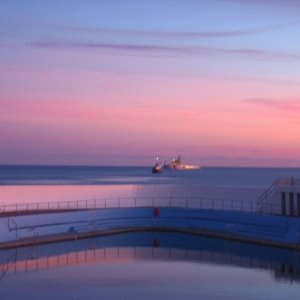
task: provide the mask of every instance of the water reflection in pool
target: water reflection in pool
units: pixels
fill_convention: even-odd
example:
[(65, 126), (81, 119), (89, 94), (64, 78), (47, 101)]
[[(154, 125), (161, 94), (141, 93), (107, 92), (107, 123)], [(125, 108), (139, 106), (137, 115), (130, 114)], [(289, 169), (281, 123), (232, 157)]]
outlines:
[(0, 286), (1, 296), (7, 299), (121, 299), (130, 299), (138, 297), (145, 299), (181, 299), (185, 298), (192, 299), (206, 298), (217, 299), (281, 299), (287, 297), (296, 297), (300, 291), (300, 257), (298, 252), (289, 251), (221, 240), (183, 234), (167, 233), (151, 233), (147, 232), (117, 235), (85, 240), (18, 249), (2, 250), (0, 254), (0, 271), (1, 277)]

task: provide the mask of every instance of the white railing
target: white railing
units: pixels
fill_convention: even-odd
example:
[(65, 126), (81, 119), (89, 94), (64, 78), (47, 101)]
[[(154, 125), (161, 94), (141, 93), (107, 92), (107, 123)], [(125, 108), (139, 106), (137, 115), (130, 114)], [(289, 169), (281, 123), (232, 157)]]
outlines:
[[(0, 216), (9, 216), (25, 214), (44, 213), (84, 210), (116, 208), (131, 208), (152, 207), (188, 208), (207, 209), (233, 211), (254, 212), (258, 212), (256, 202), (249, 202), (226, 199), (206, 198), (199, 198), (169, 197), (137, 197), (133, 198), (110, 198), (69, 201), (51, 202), (38, 202), (14, 204), (0, 205)], [(270, 211), (275, 211), (275, 205), (270, 203)]]

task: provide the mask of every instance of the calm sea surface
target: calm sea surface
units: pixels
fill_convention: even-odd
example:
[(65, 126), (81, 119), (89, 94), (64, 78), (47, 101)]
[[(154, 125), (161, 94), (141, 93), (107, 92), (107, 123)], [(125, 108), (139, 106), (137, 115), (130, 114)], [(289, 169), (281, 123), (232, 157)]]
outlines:
[(254, 200), (278, 177), (291, 177), (300, 178), (300, 169), (270, 168), (205, 168), (195, 171), (166, 171), (161, 174), (151, 174), (151, 167), (91, 167), (59, 166), (0, 166), (0, 203), (4, 204), (24, 202), (80, 200), (102, 198), (149, 197), (206, 197), (249, 201)]
[(192, 171), (166, 171), (161, 174), (151, 174), (151, 167), (95, 167), (73, 166), (0, 166), (0, 185), (24, 185), (28, 184), (35, 185), (40, 184), (67, 185), (103, 185), (114, 184), (118, 185), (123, 184), (185, 184), (211, 185), (226, 186), (255, 187), (267, 187), (276, 177), (300, 177), (300, 169), (282, 168), (214, 168), (204, 167), (200, 170)]

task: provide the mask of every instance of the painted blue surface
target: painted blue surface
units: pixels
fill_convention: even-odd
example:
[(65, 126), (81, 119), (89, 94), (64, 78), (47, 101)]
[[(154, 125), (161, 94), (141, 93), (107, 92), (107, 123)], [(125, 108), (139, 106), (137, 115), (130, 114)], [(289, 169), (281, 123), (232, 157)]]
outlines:
[(253, 213), (225, 211), (198, 209), (174, 208), (159, 208), (159, 216), (155, 217), (153, 208), (123, 208), (119, 209), (103, 209), (90, 211), (74, 212), (64, 213), (14, 217), (15, 224), (10, 223), (9, 236), (2, 235), (2, 242), (6, 239), (15, 239), (17, 233), (18, 238), (31, 236), (35, 234), (40, 235), (70, 232), (85, 232), (90, 231), (132, 227), (136, 228), (149, 227), (166, 228), (171, 229), (175, 228), (180, 229), (203, 229), (234, 235), (291, 243), (298, 243), (300, 236), (300, 219), (294, 218), (265, 215)]

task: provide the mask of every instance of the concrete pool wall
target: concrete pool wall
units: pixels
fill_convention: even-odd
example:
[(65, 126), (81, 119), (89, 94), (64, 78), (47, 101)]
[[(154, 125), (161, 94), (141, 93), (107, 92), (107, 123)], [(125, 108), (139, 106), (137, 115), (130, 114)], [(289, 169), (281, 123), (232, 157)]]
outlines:
[(164, 207), (138, 207), (134, 208), (112, 208), (44, 214), (25, 215), (0, 218), (0, 248), (31, 245), (33, 243), (48, 243), (63, 240), (77, 239), (123, 232), (144, 231), (168, 231), (183, 232), (209, 236), (286, 248), (299, 249), (300, 241), (300, 219), (284, 216), (267, 215), (250, 212), (227, 211), (223, 210)]

